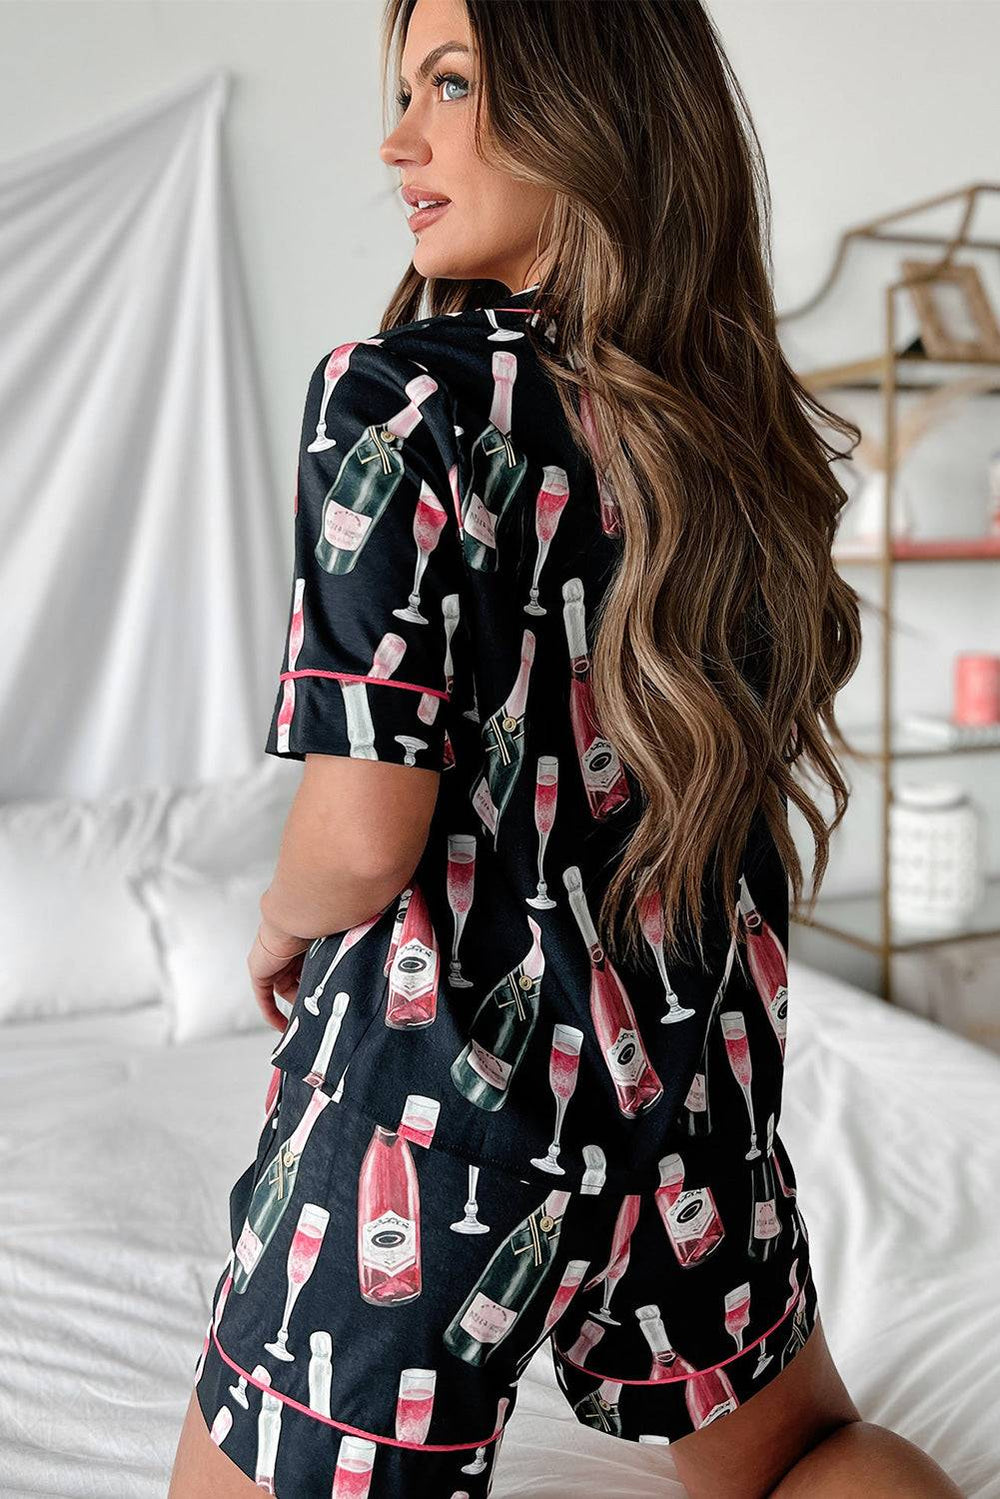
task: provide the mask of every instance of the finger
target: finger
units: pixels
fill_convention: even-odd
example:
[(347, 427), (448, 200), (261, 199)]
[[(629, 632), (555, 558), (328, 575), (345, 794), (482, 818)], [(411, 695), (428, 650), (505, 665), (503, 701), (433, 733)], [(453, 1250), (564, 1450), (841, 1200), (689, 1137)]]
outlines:
[(253, 985), (254, 995), (267, 1023), (277, 1030), (284, 1031), (287, 1022), (285, 1017), (278, 1008), (274, 998), (273, 988), (269, 982), (263, 984), (255, 981)]

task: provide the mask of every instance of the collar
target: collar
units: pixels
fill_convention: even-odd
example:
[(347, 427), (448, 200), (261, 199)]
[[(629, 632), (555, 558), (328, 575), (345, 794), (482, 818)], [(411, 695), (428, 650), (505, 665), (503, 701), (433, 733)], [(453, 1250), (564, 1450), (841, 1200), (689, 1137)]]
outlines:
[(479, 306), (479, 311), (488, 309), (500, 311), (510, 308), (518, 310), (533, 306), (540, 282), (516, 291), (509, 291), (499, 282), (490, 283), (497, 289), (489, 294)]

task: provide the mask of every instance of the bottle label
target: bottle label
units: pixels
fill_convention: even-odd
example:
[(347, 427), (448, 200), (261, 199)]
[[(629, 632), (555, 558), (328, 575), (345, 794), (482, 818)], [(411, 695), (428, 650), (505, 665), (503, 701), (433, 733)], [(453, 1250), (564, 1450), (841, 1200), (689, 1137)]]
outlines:
[(365, 1265), (390, 1273), (396, 1273), (414, 1263), (416, 1258), (415, 1247), (416, 1243), (415, 1220), (406, 1218), (392, 1211), (387, 1211), (362, 1226), (362, 1255)]
[(780, 1225), (776, 1212), (775, 1199), (771, 1198), (756, 1203), (754, 1211), (754, 1237), (765, 1239), (776, 1236), (780, 1230)]
[(471, 798), (472, 805), (489, 831), (495, 835), (498, 821), (496, 808), (487, 779), (484, 775), (480, 780)]
[(512, 1069), (511, 1065), (487, 1050), (474, 1040), (470, 1040), (467, 1059), (469, 1066), (485, 1081), (500, 1090), (506, 1090)]
[(666, 1212), (667, 1226), (676, 1243), (682, 1243), (700, 1239), (707, 1229), (714, 1215), (714, 1208), (712, 1198), (706, 1189), (687, 1189), (681, 1191)]
[(463, 516), (463, 528), (466, 534), (482, 544), (495, 550), (496, 544), (495, 530), (496, 526), (496, 518), (492, 512), (487, 509), (479, 495), (473, 493), (468, 506)]
[(694, 1074), (685, 1102), (685, 1108), (694, 1113), (706, 1112), (707, 1104), (704, 1073), (699, 1072)]
[(262, 1249), (262, 1242), (247, 1220), (244, 1225), (235, 1248), (236, 1255), (247, 1274), (252, 1272), (260, 1256)]
[(516, 1319), (516, 1312), (494, 1301), (482, 1291), (477, 1291), (459, 1324), (471, 1337), (481, 1343), (496, 1343), (509, 1329)]
[(358, 549), (362, 543), (372, 522), (372, 517), (358, 512), (331, 498), (326, 503), (323, 520), (323, 535), (330, 545), (344, 551), (352, 552)]
[(644, 1055), (636, 1030), (621, 1028), (614, 1042), (607, 1049), (606, 1056), (610, 1073), (615, 1081), (624, 1084), (634, 1084), (639, 1080), (646, 1065)]
[(431, 948), (417, 938), (412, 938), (396, 950), (391, 969), (391, 990), (412, 1000), (422, 995), (432, 988), (435, 969), (434, 961), (435, 955)]
[(620, 773), (620, 763), (618, 755), (608, 740), (599, 736), (591, 740), (582, 757), (582, 773), (585, 784), (590, 790), (603, 791), (610, 789)]

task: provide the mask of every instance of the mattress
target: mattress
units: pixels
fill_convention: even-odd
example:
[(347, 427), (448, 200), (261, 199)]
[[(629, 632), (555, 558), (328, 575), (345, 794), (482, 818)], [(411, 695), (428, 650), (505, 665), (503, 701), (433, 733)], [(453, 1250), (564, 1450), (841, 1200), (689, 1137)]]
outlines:
[[(228, 1191), (254, 1153), (275, 1033), (269, 1029), (176, 1047), (163, 1044), (163, 1014), (151, 1006), (115, 1015), (6, 1025), (0, 1055), (0, 1279), (4, 1302), (0, 1326), (0, 1467), (3, 1499), (163, 1499), (216, 1281), (228, 1252)], [(1000, 1301), (996, 1294), (1000, 1213), (1000, 1058), (941, 1028), (793, 962), (781, 1133), (794, 1162), (826, 1341), (864, 1418), (890, 1426), (929, 1451), (971, 1499), (1000, 1499)], [(544, 1349), (525, 1372), (497, 1471), (494, 1498), (564, 1499), (567, 1492), (620, 1499), (684, 1499), (667, 1450), (622, 1442), (577, 1424), (561, 1399)]]

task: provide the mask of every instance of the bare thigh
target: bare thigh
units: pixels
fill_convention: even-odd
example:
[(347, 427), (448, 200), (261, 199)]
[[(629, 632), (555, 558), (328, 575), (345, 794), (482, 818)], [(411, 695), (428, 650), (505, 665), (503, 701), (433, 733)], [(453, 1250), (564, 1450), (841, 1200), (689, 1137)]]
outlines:
[(244, 1474), (212, 1440), (193, 1389), (179, 1438), (167, 1499), (251, 1499), (251, 1495), (260, 1499), (261, 1488)]
[(677, 1476), (692, 1499), (763, 1499), (795, 1462), (833, 1429), (862, 1418), (833, 1363), (818, 1315), (812, 1332), (786, 1368), (741, 1406), (706, 1426), (671, 1443), (669, 1450), (674, 1459)]

